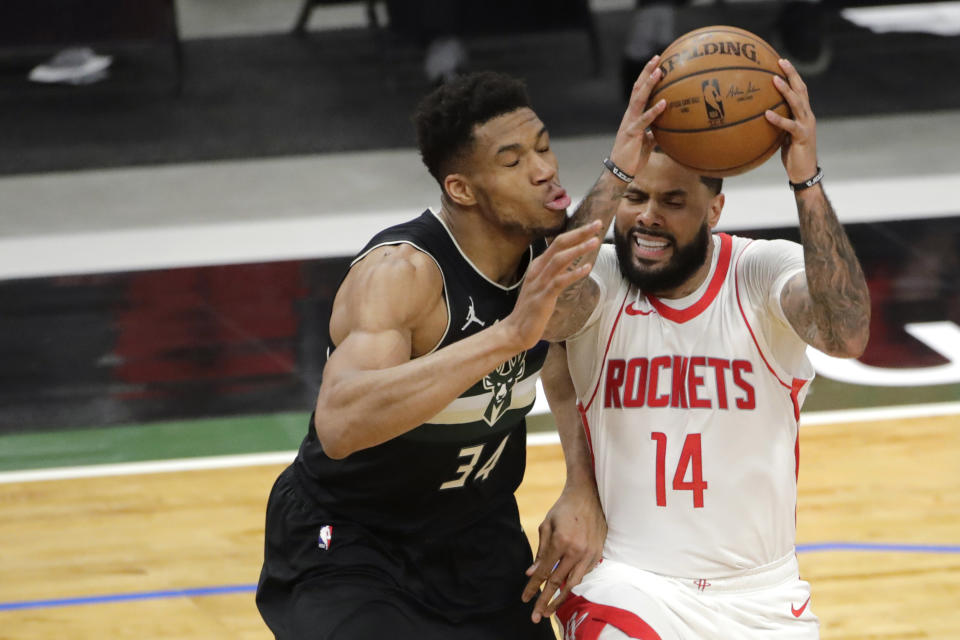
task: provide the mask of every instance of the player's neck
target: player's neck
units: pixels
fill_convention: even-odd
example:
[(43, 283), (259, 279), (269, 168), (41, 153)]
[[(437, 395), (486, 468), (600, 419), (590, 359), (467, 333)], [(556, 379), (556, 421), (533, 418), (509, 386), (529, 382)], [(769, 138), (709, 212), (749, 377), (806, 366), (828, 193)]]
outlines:
[(472, 210), (459, 208), (444, 201), (441, 207), (439, 215), (453, 236), (462, 251), (478, 270), (489, 279), (503, 286), (509, 286), (515, 283), (520, 275), (518, 270), (522, 261), (527, 255), (531, 239), (515, 233), (509, 233), (492, 223), (478, 212)]
[(685, 281), (680, 285), (667, 291), (654, 293), (658, 298), (667, 299), (678, 299), (683, 298), (693, 293), (701, 286), (708, 276), (712, 267), (714, 248), (714, 242), (712, 234), (707, 245), (707, 250), (703, 264)]

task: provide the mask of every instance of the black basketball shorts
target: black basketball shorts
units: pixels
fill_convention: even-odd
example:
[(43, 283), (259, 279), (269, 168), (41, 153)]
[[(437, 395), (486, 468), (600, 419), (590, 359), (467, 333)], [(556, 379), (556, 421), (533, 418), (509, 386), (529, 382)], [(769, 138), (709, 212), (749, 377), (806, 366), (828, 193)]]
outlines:
[(535, 625), (530, 619), (533, 603), (521, 603), (520, 594), (527, 579), (523, 572), (532, 560), (529, 545), (520, 527), (514, 501), (477, 526), (436, 540), (418, 543), (381, 538), (352, 523), (333, 520), (304, 497), (290, 467), (276, 480), (267, 508), (264, 561), (256, 596), (259, 612), (278, 640), (529, 640), (556, 640), (549, 619)]

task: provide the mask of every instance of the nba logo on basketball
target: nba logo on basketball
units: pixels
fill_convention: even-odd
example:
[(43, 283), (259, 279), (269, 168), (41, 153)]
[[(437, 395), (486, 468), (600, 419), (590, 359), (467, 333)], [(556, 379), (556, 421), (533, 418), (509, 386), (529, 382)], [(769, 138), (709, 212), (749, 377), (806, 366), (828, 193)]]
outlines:
[(715, 79), (703, 81), (701, 86), (703, 94), (704, 102), (707, 112), (708, 119), (712, 121), (723, 120), (724, 116), (724, 109), (721, 92), (720, 92), (718, 80), (714, 78)]
[(323, 550), (328, 550), (332, 540), (332, 525), (325, 525), (320, 528), (318, 538), (318, 547)]

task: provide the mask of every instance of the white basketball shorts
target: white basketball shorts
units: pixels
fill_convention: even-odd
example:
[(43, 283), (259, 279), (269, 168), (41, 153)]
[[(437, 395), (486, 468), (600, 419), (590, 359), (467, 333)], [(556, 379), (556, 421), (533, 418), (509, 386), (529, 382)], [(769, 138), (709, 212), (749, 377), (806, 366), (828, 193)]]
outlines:
[(792, 553), (782, 559), (733, 578), (693, 579), (668, 577), (605, 559), (577, 585), (557, 612), (565, 640), (612, 640), (626, 638), (645, 640), (819, 640), (819, 622), (810, 607), (810, 585), (799, 578), (796, 555)]

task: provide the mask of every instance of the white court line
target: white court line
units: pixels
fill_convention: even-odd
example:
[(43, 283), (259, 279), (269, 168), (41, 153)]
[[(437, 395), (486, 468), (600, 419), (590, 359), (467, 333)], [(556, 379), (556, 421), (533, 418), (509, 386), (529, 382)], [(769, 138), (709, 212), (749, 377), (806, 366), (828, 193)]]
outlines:
[(98, 464), (79, 466), (4, 472), (0, 473), (0, 484), (114, 476), (119, 476), (230, 468), (238, 467), (288, 464), (295, 458), (297, 451), (287, 451), (252, 454), (230, 455), (108, 464)]
[[(215, 265), (351, 256), (364, 246), (375, 231), (412, 218), (414, 212), (410, 208), (265, 221), (256, 221), (0, 238), (0, 280)], [(844, 224), (952, 216), (960, 214), (955, 198), (960, 172), (928, 176), (831, 181), (827, 191)], [(797, 214), (793, 195), (782, 186), (731, 186), (726, 190), (727, 204), (719, 229), (728, 230), (797, 226)]]
[[(287, 464), (295, 458), (296, 451), (204, 457), (112, 464), (106, 464), (4, 472), (0, 472), (0, 484), (32, 482), (111, 476), (118, 476), (255, 466)], [(800, 421), (804, 427), (819, 425), (880, 420), (960, 415), (960, 402), (941, 403), (804, 413)], [(555, 432), (528, 434), (528, 445), (535, 446), (559, 444), (559, 435)]]

